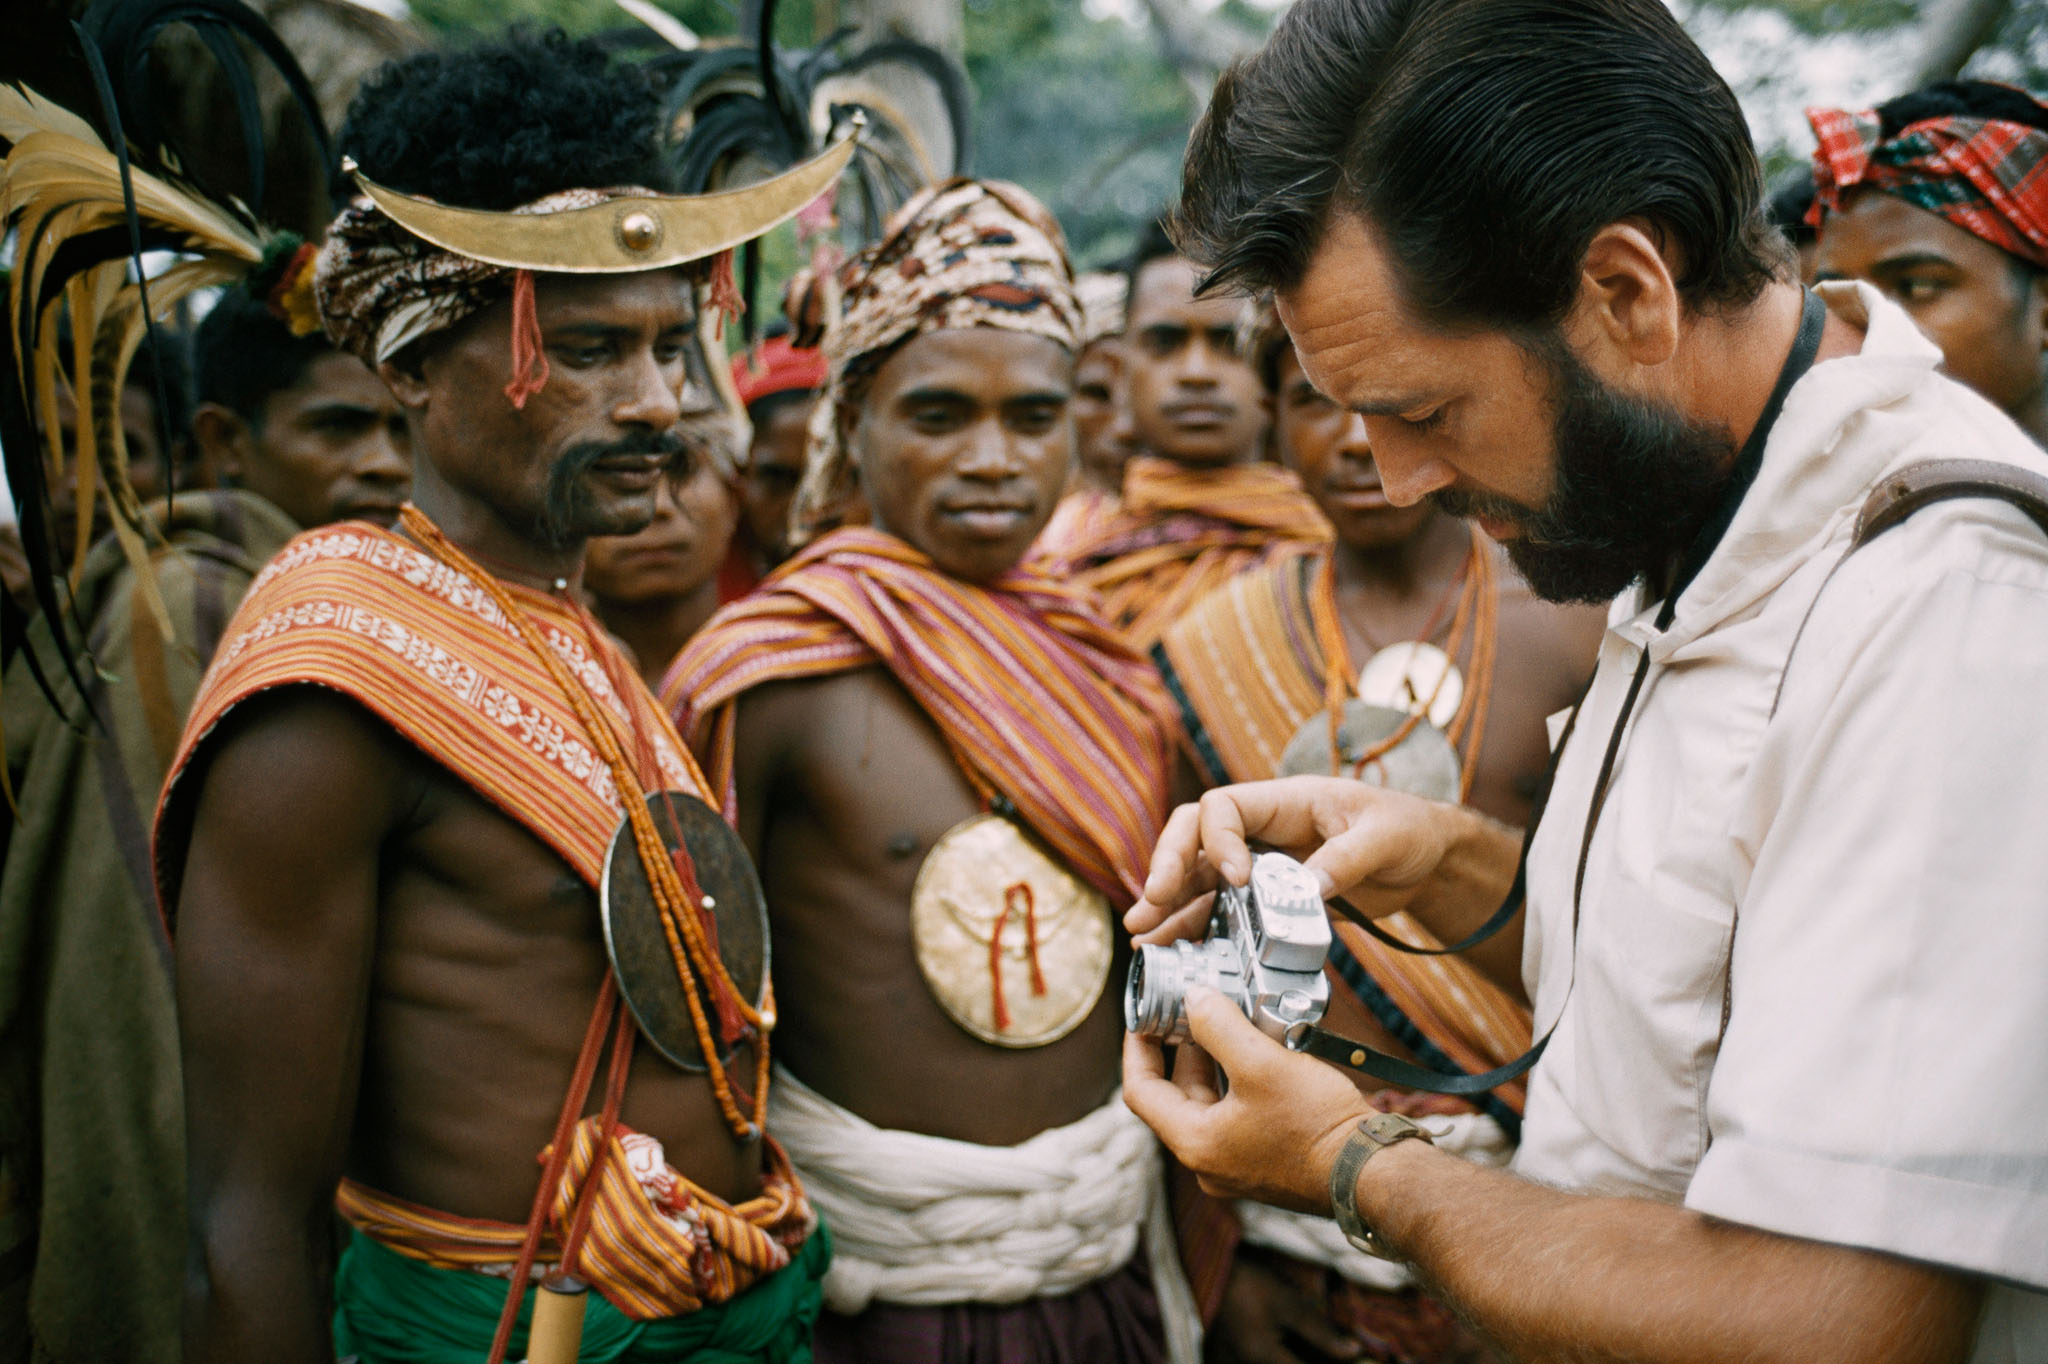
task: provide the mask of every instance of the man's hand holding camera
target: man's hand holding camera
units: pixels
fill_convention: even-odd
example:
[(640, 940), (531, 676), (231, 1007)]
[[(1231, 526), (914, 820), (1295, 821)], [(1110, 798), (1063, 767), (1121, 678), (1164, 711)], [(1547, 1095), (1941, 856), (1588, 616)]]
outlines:
[[(1273, 906), (1291, 888), (1316, 902), (1338, 893), (1374, 917), (1431, 905), (1455, 921), (1467, 907), (1483, 918), (1513, 875), (1514, 836), (1468, 811), (1341, 779), (1299, 778), (1219, 789), (1174, 813), (1158, 845), (1144, 897), (1125, 918), (1142, 947), (1133, 980), (1133, 1030), (1125, 1045), (1125, 1098), (1213, 1194), (1248, 1197), (1299, 1210), (1329, 1212), (1331, 1167), (1349, 1135), (1375, 1113), (1345, 1073), (1288, 1049), (1273, 1034), (1312, 1002), (1291, 998), (1285, 969), (1264, 980), (1238, 980), (1225, 963), (1221, 983), (1241, 998), (1233, 999), (1180, 973), (1166, 989), (1185, 993), (1184, 1031), (1156, 1017), (1140, 1028), (1143, 1011), (1159, 1012), (1167, 944), (1207, 933), (1221, 888), (1246, 886), (1254, 878), (1253, 840), (1300, 858), (1307, 874), (1300, 887), (1265, 885), (1267, 937), (1288, 936)], [(1161, 1035), (1193, 1042), (1179, 1047), (1169, 1079)], [(1316, 987), (1328, 941), (1325, 928), (1311, 968)], [(1297, 965), (1268, 947), (1265, 953), (1283, 968)], [(1149, 989), (1142, 983), (1147, 959), (1156, 963)]]

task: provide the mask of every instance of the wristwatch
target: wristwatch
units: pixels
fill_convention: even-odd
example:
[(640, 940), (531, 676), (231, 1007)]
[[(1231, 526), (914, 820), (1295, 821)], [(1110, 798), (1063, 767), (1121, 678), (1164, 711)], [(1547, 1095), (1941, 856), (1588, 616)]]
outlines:
[(1356, 1184), (1362, 1168), (1375, 1153), (1396, 1142), (1411, 1138), (1434, 1144), (1432, 1133), (1398, 1113), (1381, 1113), (1362, 1121), (1340, 1150), (1332, 1170), (1330, 1187), (1334, 1218), (1349, 1243), (1362, 1252), (1383, 1259), (1398, 1259), (1362, 1220), (1356, 1205)]

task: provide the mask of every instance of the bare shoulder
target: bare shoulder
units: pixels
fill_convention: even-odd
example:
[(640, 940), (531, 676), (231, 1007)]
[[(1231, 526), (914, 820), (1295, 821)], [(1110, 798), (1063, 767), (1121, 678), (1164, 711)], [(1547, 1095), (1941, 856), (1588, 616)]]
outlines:
[(408, 818), (427, 786), (424, 760), (389, 727), (362, 705), (322, 687), (292, 686), (254, 696), (230, 711), (194, 754), (165, 811), (160, 851), (179, 864), (181, 851), (206, 859), (203, 851), (232, 849), (248, 877), (295, 867), (304, 873), (342, 858), (370, 853)]

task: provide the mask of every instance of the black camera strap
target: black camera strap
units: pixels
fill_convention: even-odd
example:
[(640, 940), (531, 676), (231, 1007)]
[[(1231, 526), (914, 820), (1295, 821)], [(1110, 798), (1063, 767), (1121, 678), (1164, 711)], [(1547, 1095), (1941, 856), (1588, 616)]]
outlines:
[[(1826, 309), (1816, 294), (1805, 291), (1799, 329), (1759, 419), (1732, 466), (1729, 485), (1679, 560), (1654, 624), (1661, 634), (1673, 621), (1678, 600), (1718, 545), (1760, 468), (1763, 449), (1792, 387), (1811, 368), (1824, 331)], [(1481, 1073), (1446, 1073), (1392, 1056), (1309, 1023), (1295, 1024), (1286, 1034), (1288, 1048), (1405, 1088), (1459, 1096), (1479, 1095), (1521, 1077), (1539, 1061), (1564, 1014), (1576, 981), (1576, 969), (1550, 1029), (1517, 1059)], [(1497, 933), (1522, 911), (1526, 890), (1528, 856), (1550, 794), (1550, 787), (1583, 705), (1574, 708), (1554, 751), (1540, 804), (1531, 811), (1513, 881), (1502, 903), (1485, 924), (1454, 946), (1423, 949), (1394, 937), (1349, 906), (1332, 904), (1345, 917), (1391, 948), (1414, 955), (1441, 955), (1465, 951)], [(1589, 802), (1573, 883), (1571, 940), (1575, 962), (1583, 890), (1592, 844), (1624, 737), (1651, 667), (1648, 647), (1643, 648), (1605, 748)]]

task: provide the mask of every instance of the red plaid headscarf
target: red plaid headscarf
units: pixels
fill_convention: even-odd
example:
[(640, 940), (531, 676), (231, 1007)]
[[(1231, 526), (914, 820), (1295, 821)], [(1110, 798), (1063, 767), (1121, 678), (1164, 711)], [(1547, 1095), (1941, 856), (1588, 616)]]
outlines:
[(2028, 263), (2048, 270), (2048, 132), (2016, 122), (1958, 115), (1932, 118), (1908, 124), (1889, 140), (1882, 139), (1878, 112), (1811, 108), (1805, 112), (1820, 141), (1815, 154), (1816, 200), (1807, 221), (1821, 227), (1826, 211), (1838, 211), (1846, 190), (1867, 184), (1937, 215)]

